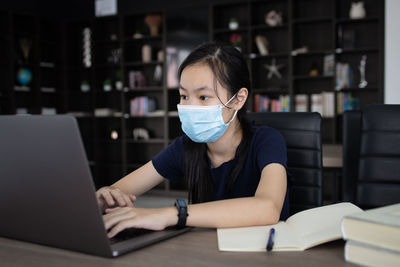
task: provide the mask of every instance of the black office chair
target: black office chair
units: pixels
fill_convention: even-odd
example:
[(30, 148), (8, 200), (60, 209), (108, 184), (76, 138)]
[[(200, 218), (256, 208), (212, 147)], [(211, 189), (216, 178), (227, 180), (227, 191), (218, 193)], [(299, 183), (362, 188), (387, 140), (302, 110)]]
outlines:
[(343, 200), (352, 202), (363, 208), (371, 208), (400, 202), (400, 105), (372, 105), (367, 107), (362, 111), (346, 111), (343, 116), (343, 183), (342, 192)]
[(247, 117), (257, 125), (266, 125), (280, 131), (286, 141), (287, 149), (287, 165), (290, 179), (289, 182), (289, 192), (290, 214), (293, 214), (299, 211), (320, 206), (322, 205), (323, 198), (322, 191), (322, 152), (321, 129), (321, 123), (322, 119), (319, 113), (312, 113), (304, 112), (300, 113), (290, 112), (261, 112), (257, 113), (249, 113)]

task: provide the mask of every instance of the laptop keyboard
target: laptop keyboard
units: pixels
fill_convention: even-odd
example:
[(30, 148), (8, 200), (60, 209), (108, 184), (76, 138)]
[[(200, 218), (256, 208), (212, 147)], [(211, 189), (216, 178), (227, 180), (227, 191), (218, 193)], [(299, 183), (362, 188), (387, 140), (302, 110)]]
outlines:
[(115, 236), (113, 238), (109, 239), (111, 244), (113, 244), (130, 239), (143, 235), (153, 232), (155, 231), (151, 230), (143, 229), (129, 228), (131, 229), (127, 229), (119, 233)]

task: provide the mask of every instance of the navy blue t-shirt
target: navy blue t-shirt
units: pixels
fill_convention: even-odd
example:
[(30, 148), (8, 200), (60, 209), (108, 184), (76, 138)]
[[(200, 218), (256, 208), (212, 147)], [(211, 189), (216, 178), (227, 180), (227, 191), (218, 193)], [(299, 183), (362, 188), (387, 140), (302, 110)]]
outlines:
[[(250, 197), (254, 196), (260, 180), (262, 171), (264, 167), (271, 163), (279, 163), (287, 169), (286, 160), (286, 145), (284, 139), (278, 131), (272, 128), (265, 126), (253, 126), (253, 134), (248, 154), (243, 168), (236, 181), (232, 195), (225, 195), (225, 184), (226, 179), (234, 165), (234, 159), (224, 163), (216, 168), (211, 168), (210, 160), (208, 158), (210, 171), (213, 182), (213, 200), (220, 200), (232, 198), (246, 197)], [(184, 178), (184, 147), (186, 136), (179, 137), (165, 149), (152, 159), (152, 163), (159, 174), (173, 182)], [(285, 221), (289, 216), (288, 193), (286, 193), (285, 199), (280, 219)]]

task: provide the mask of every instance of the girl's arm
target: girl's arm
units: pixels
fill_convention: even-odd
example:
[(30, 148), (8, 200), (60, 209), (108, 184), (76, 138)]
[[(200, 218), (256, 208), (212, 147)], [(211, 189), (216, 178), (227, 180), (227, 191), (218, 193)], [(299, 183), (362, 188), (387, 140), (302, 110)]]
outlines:
[[(239, 198), (189, 205), (188, 208), (187, 226), (218, 228), (227, 227), (236, 227), (274, 224), (278, 222), (285, 197), (287, 181), (285, 168), (282, 165), (273, 163), (265, 166), (262, 172), (260, 181), (254, 197)], [(178, 220), (177, 213), (177, 209), (173, 207), (154, 209), (143, 209), (129, 207), (109, 209), (104, 217), (105, 227), (110, 230), (109, 237), (113, 236), (124, 229), (133, 227), (160, 230), (166, 227), (176, 225)]]
[(152, 162), (150, 160), (147, 164), (125, 176), (115, 183), (113, 185), (100, 188), (96, 193), (97, 199), (99, 205), (103, 211), (107, 208), (112, 207), (118, 206), (122, 207), (126, 206), (129, 207), (133, 207), (132, 201), (133, 203), (136, 199), (136, 196), (138, 196), (149, 190), (163, 181), (164, 177), (160, 176), (153, 166)]

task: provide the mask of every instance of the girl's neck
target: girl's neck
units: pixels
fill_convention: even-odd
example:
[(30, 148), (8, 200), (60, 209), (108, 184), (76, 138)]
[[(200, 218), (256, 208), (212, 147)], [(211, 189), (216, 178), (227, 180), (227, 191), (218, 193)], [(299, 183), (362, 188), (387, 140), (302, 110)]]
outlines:
[(236, 117), (231, 123), (227, 130), (225, 132), (217, 141), (213, 142), (207, 143), (207, 152), (210, 159), (213, 167), (215, 168), (219, 166), (223, 163), (228, 161), (234, 158), (237, 148), (241, 142), (243, 133), (242, 134), (242, 129), (239, 122)]

